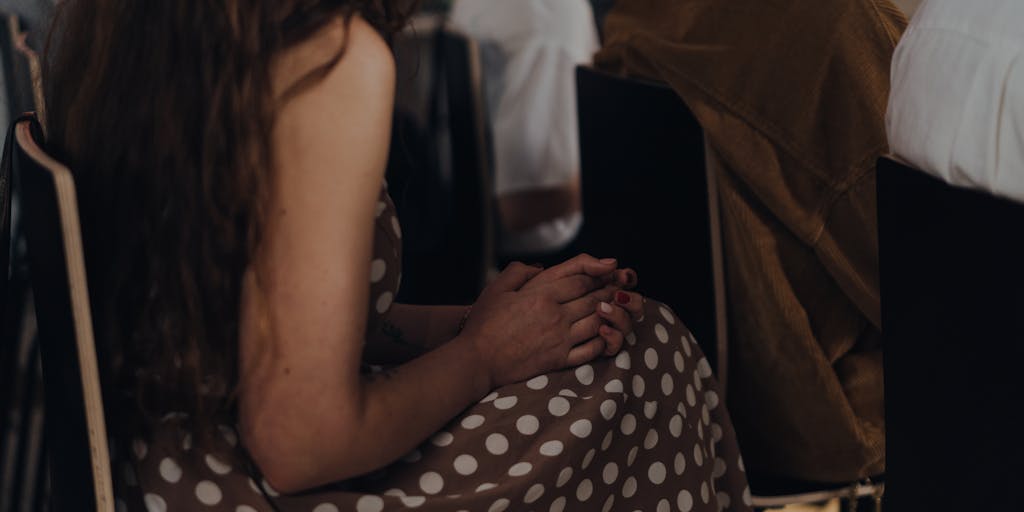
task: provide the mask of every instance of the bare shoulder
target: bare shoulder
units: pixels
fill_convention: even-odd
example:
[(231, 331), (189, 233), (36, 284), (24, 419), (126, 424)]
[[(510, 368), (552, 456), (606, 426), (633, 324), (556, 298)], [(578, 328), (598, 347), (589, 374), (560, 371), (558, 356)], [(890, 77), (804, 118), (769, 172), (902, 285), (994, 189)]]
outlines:
[(275, 97), (280, 97), (303, 78), (330, 62), (341, 52), (341, 56), (321, 79), (302, 91), (299, 95), (325, 93), (332, 95), (343, 94), (355, 94), (364, 100), (385, 99), (389, 102), (393, 99), (395, 64), (390, 48), (378, 32), (367, 22), (358, 15), (348, 20), (338, 17), (302, 42), (281, 52), (272, 62), (271, 71), (272, 86)]

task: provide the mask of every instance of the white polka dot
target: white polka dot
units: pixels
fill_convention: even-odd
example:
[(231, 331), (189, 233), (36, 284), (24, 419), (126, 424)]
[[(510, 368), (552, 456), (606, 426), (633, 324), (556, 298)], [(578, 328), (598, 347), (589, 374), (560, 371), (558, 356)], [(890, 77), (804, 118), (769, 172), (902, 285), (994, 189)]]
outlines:
[(678, 351), (676, 351), (673, 357), (674, 361), (674, 365), (677, 371), (681, 373), (685, 370), (685, 361), (683, 355)]
[(737, 468), (741, 471), (745, 472), (745, 469), (743, 460), (742, 456), (739, 456), (737, 462)]
[(517, 420), (516, 427), (519, 432), (524, 435), (533, 435), (539, 430), (539, 421), (534, 415), (524, 415)]
[(674, 459), (674, 470), (677, 475), (681, 475), (685, 471), (686, 463), (685, 458), (681, 451), (677, 453)]
[(471, 430), (477, 428), (483, 424), (486, 419), (481, 415), (472, 415), (465, 418), (461, 421), (461, 426), (467, 430)]
[(220, 488), (214, 483), (208, 480), (203, 480), (196, 485), (195, 494), (200, 503), (210, 506), (216, 505), (221, 502), (223, 496)]
[(479, 493), (479, 492), (483, 492), (497, 487), (497, 484), (491, 483), (484, 483), (477, 487), (475, 491)]
[(565, 497), (559, 497), (553, 501), (549, 509), (549, 512), (563, 512), (567, 501)]
[(579, 395), (575, 392), (571, 390), (567, 389), (563, 389), (558, 392), (558, 395), (568, 397), (574, 398), (578, 398)]
[(454, 437), (450, 432), (442, 431), (433, 436), (431, 440), (431, 443), (439, 447), (446, 447), (453, 443)]
[(173, 458), (166, 457), (161, 462), (159, 466), (159, 473), (164, 480), (170, 483), (176, 483), (182, 478), (182, 470), (178, 463)]
[(480, 403), (486, 403), (494, 400), (499, 396), (497, 392), (496, 391), (489, 394), (482, 399), (481, 398)]
[(603, 439), (600, 447), (602, 451), (606, 451), (610, 446), (612, 442), (613, 436), (613, 431), (609, 430)]
[(453, 465), (456, 472), (462, 475), (470, 475), (476, 472), (478, 465), (476, 458), (471, 455), (463, 454), (455, 458)]
[(414, 449), (414, 450), (402, 458), (403, 461), (409, 463), (413, 463), (417, 462), (422, 459), (422, 453), (418, 449)]
[(701, 378), (697, 372), (693, 372), (693, 377), (695, 390), (699, 392), (702, 391), (703, 383), (701, 382), (703, 382)]
[(681, 344), (684, 352), (687, 357), (692, 357), (692, 350), (689, 341), (685, 335), (681, 337)]
[(749, 486), (744, 489), (742, 496), (742, 502), (748, 507), (752, 506), (752, 499), (751, 492)]
[(658, 502), (656, 509), (656, 512), (670, 512), (670, 504), (667, 499), (663, 499)]
[(645, 386), (645, 382), (641, 376), (638, 374), (633, 376), (632, 385), (632, 390), (634, 395), (639, 398), (644, 394)]
[(521, 462), (512, 466), (508, 471), (508, 475), (514, 477), (524, 476), (529, 473), (532, 469), (532, 464), (525, 462)]
[(663, 318), (671, 325), (675, 325), (675, 318), (671, 311), (664, 307), (659, 305), (659, 311)]
[(574, 373), (577, 379), (580, 383), (584, 385), (589, 385), (593, 383), (594, 377), (594, 370), (592, 366), (588, 364), (577, 367)]
[(617, 405), (615, 401), (609, 399), (603, 402), (600, 407), (600, 413), (604, 419), (609, 420), (615, 415), (617, 409)]
[(565, 467), (560, 472), (556, 482), (556, 488), (560, 488), (566, 484), (571, 478), (573, 474), (573, 469), (570, 467)]
[(635, 445), (630, 451), (627, 457), (627, 467), (631, 467), (633, 465), (639, 450)]
[(392, 227), (397, 237), (400, 238), (402, 237), (402, 234), (398, 218), (394, 215), (391, 219), (391, 221)]
[(701, 498), (704, 503), (708, 503), (710, 499), (709, 490), (707, 482), (702, 482), (701, 487)]
[(631, 366), (630, 356), (628, 351), (620, 351), (615, 360), (615, 365), (619, 368), (625, 370), (629, 370)]
[(721, 427), (717, 423), (713, 423), (710, 427), (713, 442), (716, 443), (720, 442), (723, 437), (723, 432)]
[(546, 387), (549, 381), (548, 377), (545, 375), (541, 375), (527, 381), (526, 385), (529, 389), (536, 390), (540, 390)]
[(670, 374), (666, 373), (662, 375), (661, 383), (661, 387), (662, 391), (665, 396), (670, 396), (673, 390), (674, 386), (674, 382)]
[(497, 500), (489, 507), (488, 512), (503, 512), (507, 509), (510, 504), (510, 500), (505, 498), (501, 498)]
[(637, 424), (636, 417), (632, 414), (626, 414), (622, 419), (620, 426), (620, 431), (625, 435), (631, 435), (635, 431)]
[(622, 382), (618, 379), (614, 379), (610, 381), (605, 385), (604, 390), (609, 393), (623, 393), (624, 389)]
[(634, 346), (636, 344), (637, 340), (636, 336), (634, 332), (631, 332), (625, 336), (625, 340), (630, 346)]
[(654, 370), (657, 366), (658, 362), (658, 356), (657, 351), (653, 348), (648, 348), (645, 352), (644, 357), (645, 363), (648, 369)]
[(684, 489), (677, 494), (677, 507), (680, 512), (688, 512), (692, 510), (693, 504), (693, 498), (690, 492)]
[(379, 201), (376, 207), (376, 214), (375, 212), (376, 217), (378, 217), (387, 209), (387, 205), (382, 201)]
[(652, 427), (648, 432), (643, 443), (643, 447), (648, 450), (653, 449), (657, 445), (659, 437), (657, 431)]
[(321, 503), (314, 508), (312, 512), (339, 512), (339, 508), (335, 505), (330, 503)]
[(662, 462), (653, 462), (648, 469), (648, 477), (651, 482), (659, 486), (665, 480), (666, 474), (666, 468)]
[(649, 401), (644, 403), (644, 416), (648, 419), (653, 419), (657, 413), (658, 405), (658, 401)]
[(419, 480), (419, 485), (423, 492), (431, 495), (438, 494), (443, 489), (444, 481), (442, 477), (439, 473), (431, 471), (432, 472), (427, 472), (422, 475)]
[(720, 511), (729, 508), (731, 504), (731, 499), (730, 495), (723, 491), (717, 493), (716, 497)]
[(256, 509), (247, 505), (238, 505), (240, 506), (236, 507), (235, 512), (258, 512)]
[(167, 512), (167, 506), (165, 500), (159, 495), (152, 493), (148, 493), (144, 495), (144, 503), (148, 512)]
[(590, 465), (594, 458), (596, 454), (596, 449), (591, 448), (585, 455), (581, 465), (581, 469), (585, 470)]
[(134, 439), (132, 443), (132, 449), (137, 459), (141, 460), (145, 457), (148, 452), (148, 448), (146, 443), (140, 439)]
[(712, 390), (708, 390), (710, 391), (705, 392), (705, 401), (710, 409), (713, 410), (719, 405), (719, 398), (717, 393)]
[(710, 417), (708, 408), (706, 404), (702, 405), (701, 412), (701, 418), (702, 422), (706, 425), (710, 425)]
[(404, 506), (411, 508), (416, 508), (422, 505), (426, 502), (426, 497), (422, 496), (402, 496), (398, 498)]
[(614, 500), (615, 496), (613, 495), (609, 495), (604, 504), (602, 508), (602, 512), (609, 512), (614, 504)]
[(618, 465), (613, 462), (609, 462), (604, 468), (602, 476), (604, 483), (609, 485), (616, 481), (618, 477), (619, 472)]
[(637, 481), (635, 477), (630, 476), (624, 483), (622, 490), (622, 496), (625, 498), (629, 498), (633, 496), (636, 492), (637, 488)]
[(686, 401), (690, 407), (696, 406), (696, 397), (694, 389), (691, 385), (687, 384), (686, 391)]
[(585, 502), (591, 497), (593, 490), (593, 484), (589, 479), (585, 479), (581, 481), (577, 487), (576, 494), (577, 499), (581, 502)]
[(382, 280), (386, 273), (386, 262), (382, 259), (376, 259), (371, 262), (370, 277), (371, 283), (377, 283)]
[(659, 323), (655, 325), (654, 331), (658, 340), (662, 343), (667, 343), (669, 338), (668, 333), (666, 329), (662, 324)]
[(389, 291), (386, 291), (379, 296), (376, 302), (376, 311), (381, 314), (385, 313), (390, 307), (392, 303), (393, 299), (393, 293)]
[(705, 379), (711, 377), (712, 373), (712, 370), (706, 358), (702, 357), (697, 364), (697, 372), (700, 377)]
[(698, 466), (703, 466), (703, 453), (699, 445), (694, 445), (693, 453), (693, 457), (694, 463)]
[(518, 402), (518, 398), (514, 396), (510, 396), (497, 399), (493, 402), (495, 407), (500, 410), (507, 410), (515, 406)]
[(495, 455), (501, 455), (508, 451), (509, 443), (507, 439), (503, 434), (495, 433), (487, 436), (485, 443), (488, 452)]
[(557, 440), (553, 440), (543, 443), (539, 450), (542, 455), (549, 456), (556, 456), (562, 453), (564, 446), (562, 442)]
[(681, 436), (683, 426), (683, 422), (681, 417), (678, 414), (673, 416), (670, 420), (669, 426), (670, 432), (672, 436), (677, 438)]
[(182, 442), (182, 449), (186, 451), (187, 451), (191, 450), (192, 446), (192, 438), (191, 434), (186, 434), (183, 439)]
[(384, 501), (381, 497), (368, 495), (358, 499), (360, 500), (354, 503), (356, 512), (381, 512), (384, 508)]
[(570, 403), (565, 397), (557, 396), (551, 399), (548, 404), (548, 410), (553, 416), (560, 417), (568, 413), (570, 409)]
[(225, 463), (213, 455), (208, 453), (205, 458), (205, 461), (208, 467), (215, 473), (219, 475), (225, 475), (231, 472), (231, 466)]
[(714, 463), (712, 476), (716, 479), (721, 478), (725, 474), (727, 469), (726, 464), (724, 460), (716, 457)]
[(704, 440), (704, 436), (703, 425), (701, 422), (697, 422), (697, 430), (698, 438), (702, 441)]
[(524, 503), (530, 504), (534, 502), (542, 496), (544, 492), (544, 485), (537, 483), (539, 484), (535, 484), (529, 488), (524, 498)]
[(587, 419), (582, 419), (574, 422), (570, 427), (570, 432), (577, 437), (582, 439), (588, 437), (592, 431), (592, 426), (591, 422)]

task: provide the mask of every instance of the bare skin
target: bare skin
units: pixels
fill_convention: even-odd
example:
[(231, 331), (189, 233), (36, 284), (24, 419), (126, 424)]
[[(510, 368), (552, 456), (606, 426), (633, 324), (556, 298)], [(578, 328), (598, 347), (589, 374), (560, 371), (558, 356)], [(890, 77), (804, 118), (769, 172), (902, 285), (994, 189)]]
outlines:
[(397, 306), (389, 321), (401, 333), (415, 333), (423, 349), (410, 354), (382, 380), (361, 376), (368, 302), (366, 262), (371, 260), (374, 212), (387, 158), (395, 74), (391, 51), (367, 23), (356, 17), (347, 28), (340, 20), (278, 57), (272, 65), (275, 90), (280, 95), (294, 80), (329, 59), (347, 37), (345, 55), (321, 81), (281, 106), (274, 130), (275, 173), (264, 241), (247, 273), (241, 309), (240, 426), (245, 445), (273, 487), (285, 492), (294, 492), (364, 474), (395, 461), (493, 388), (618, 352), (642, 299), (631, 300), (633, 307), (615, 302), (616, 292), (635, 281), (635, 275), (617, 268), (617, 262), (582, 256), (546, 270), (513, 263), (480, 295), (461, 333), (455, 333), (464, 308)]

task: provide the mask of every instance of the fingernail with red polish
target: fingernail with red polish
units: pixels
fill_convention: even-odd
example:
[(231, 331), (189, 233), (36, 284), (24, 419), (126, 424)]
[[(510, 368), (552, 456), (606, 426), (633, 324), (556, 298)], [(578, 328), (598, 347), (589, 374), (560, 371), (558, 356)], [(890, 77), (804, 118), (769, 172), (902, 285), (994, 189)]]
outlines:
[(630, 303), (631, 297), (626, 293), (621, 291), (617, 291), (615, 295), (615, 300), (618, 304), (622, 305), (626, 305)]

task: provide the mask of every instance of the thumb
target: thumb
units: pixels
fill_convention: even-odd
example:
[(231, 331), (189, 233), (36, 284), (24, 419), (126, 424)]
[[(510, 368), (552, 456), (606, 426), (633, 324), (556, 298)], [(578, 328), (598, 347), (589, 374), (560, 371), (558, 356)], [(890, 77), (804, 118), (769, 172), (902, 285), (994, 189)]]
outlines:
[(513, 262), (506, 267), (491, 284), (490, 287), (497, 291), (517, 291), (531, 279), (541, 272), (543, 269), (518, 262)]

